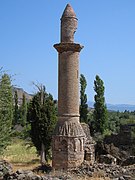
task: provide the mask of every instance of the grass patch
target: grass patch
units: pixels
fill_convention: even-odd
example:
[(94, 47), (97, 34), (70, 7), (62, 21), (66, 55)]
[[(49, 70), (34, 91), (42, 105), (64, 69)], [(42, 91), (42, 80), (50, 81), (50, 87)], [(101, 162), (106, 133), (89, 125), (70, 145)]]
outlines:
[(15, 139), (17, 138), (13, 139), (11, 145), (8, 146), (4, 152), (5, 153), (1, 156), (0, 157), (2, 159), (4, 159), (11, 163), (13, 165), (13, 169), (16, 170), (21, 168), (22, 169), (32, 169), (39, 165), (39, 158), (36, 153), (36, 149), (33, 145), (32, 148), (26, 141), (19, 139)]

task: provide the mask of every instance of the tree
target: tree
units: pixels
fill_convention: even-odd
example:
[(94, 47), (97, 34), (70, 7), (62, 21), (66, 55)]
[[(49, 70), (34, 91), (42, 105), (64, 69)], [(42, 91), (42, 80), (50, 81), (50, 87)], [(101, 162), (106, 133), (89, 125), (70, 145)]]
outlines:
[(11, 80), (9, 75), (7, 74), (3, 74), (0, 79), (0, 154), (4, 148), (8, 145), (10, 139), (12, 123), (13, 119), (13, 104), (12, 91)]
[(102, 81), (98, 75), (96, 75), (96, 79), (94, 81), (94, 89), (96, 93), (96, 95), (94, 97), (95, 101), (94, 106), (94, 119), (95, 131), (98, 132), (102, 133), (103, 134), (107, 128), (108, 126), (107, 107), (106, 109), (105, 100), (104, 93), (105, 89), (103, 81)]
[(18, 101), (18, 96), (17, 91), (15, 91), (14, 96), (14, 116), (13, 125), (17, 124), (19, 118), (19, 114)]
[(22, 103), (22, 104), (20, 108), (20, 122), (24, 127), (26, 125), (27, 117), (27, 104), (25, 95), (23, 92)]
[(88, 111), (87, 98), (87, 94), (86, 96), (85, 91), (87, 84), (86, 80), (83, 74), (81, 74), (80, 77), (80, 83), (81, 87), (80, 92), (80, 121), (83, 122), (88, 123), (88, 117), (87, 119)]
[(32, 141), (36, 148), (39, 153), (40, 153), (41, 157), (41, 163), (42, 165), (46, 163), (48, 161), (51, 145), (52, 134), (56, 123), (56, 110), (53, 98), (51, 94), (47, 94), (44, 86), (40, 86), (42, 87), (39, 87), (39, 90), (35, 96), (34, 94), (34, 96), (30, 103), (28, 111), (28, 120), (30, 121), (31, 125), (31, 135)]

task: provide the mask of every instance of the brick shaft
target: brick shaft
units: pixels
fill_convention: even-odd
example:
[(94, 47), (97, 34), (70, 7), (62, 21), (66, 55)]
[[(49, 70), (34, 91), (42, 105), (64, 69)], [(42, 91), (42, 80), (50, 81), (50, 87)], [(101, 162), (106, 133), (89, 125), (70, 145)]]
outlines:
[(59, 78), (58, 83), (59, 81), (58, 92), (58, 115), (61, 116), (66, 116), (66, 114), (74, 115), (79, 116), (79, 101), (78, 82), (79, 77), (78, 72), (79, 74), (78, 66), (79, 62), (78, 61), (78, 52), (75, 52), (70, 51), (66, 52), (60, 53), (59, 58)]

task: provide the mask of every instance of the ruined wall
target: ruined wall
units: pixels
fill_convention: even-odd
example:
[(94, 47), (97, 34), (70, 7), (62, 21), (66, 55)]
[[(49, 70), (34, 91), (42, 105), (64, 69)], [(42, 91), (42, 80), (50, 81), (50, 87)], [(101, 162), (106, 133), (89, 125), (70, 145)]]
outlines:
[(85, 134), (86, 134), (86, 138), (84, 148), (84, 160), (89, 161), (90, 164), (93, 165), (95, 161), (95, 145), (96, 143), (93, 139), (90, 134), (90, 129), (88, 124), (82, 123), (81, 124), (83, 129)]

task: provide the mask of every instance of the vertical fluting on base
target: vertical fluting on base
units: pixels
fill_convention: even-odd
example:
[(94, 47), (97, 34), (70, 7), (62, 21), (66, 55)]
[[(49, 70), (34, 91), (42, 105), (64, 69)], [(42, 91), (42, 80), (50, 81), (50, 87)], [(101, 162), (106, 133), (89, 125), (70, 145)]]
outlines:
[(53, 45), (58, 52), (58, 91), (58, 120), (53, 137), (52, 148), (52, 165), (54, 169), (64, 169), (73, 168), (79, 166), (83, 162), (84, 158), (84, 147), (85, 135), (81, 125), (79, 121), (79, 53), (83, 47), (79, 44), (74, 43), (74, 34), (77, 28), (77, 19), (72, 7), (68, 4), (65, 9), (61, 19), (61, 43)]

